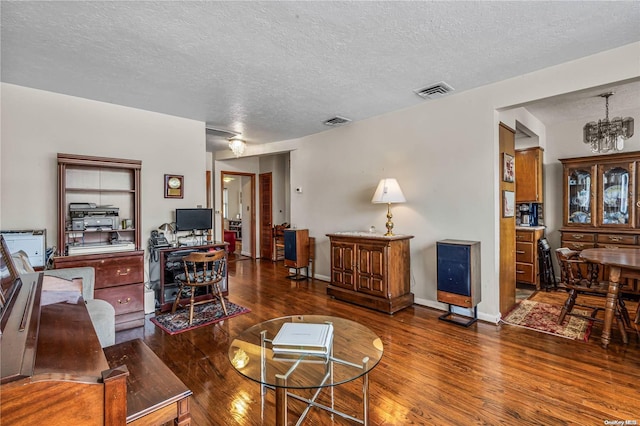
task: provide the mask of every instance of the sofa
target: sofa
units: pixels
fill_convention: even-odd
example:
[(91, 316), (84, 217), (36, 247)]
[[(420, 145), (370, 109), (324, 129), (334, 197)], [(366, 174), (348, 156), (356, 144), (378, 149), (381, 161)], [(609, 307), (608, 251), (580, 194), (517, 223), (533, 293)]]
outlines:
[[(45, 276), (51, 276), (67, 280), (82, 279), (82, 296), (84, 300), (93, 325), (99, 340), (102, 347), (106, 347), (115, 344), (115, 309), (111, 304), (103, 300), (98, 299), (94, 299), (95, 271), (93, 267), (80, 267), (76, 268), (72, 268), (48, 270), (43, 271)], [(35, 272), (28, 259), (28, 255), (23, 251), (16, 251), (12, 256), (14, 263), (19, 274), (25, 274)]]

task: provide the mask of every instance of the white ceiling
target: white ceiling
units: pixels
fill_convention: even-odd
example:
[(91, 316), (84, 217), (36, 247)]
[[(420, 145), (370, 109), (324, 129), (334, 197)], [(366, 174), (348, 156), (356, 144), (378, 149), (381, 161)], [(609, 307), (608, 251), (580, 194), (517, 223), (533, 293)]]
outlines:
[[(204, 121), (210, 126), (240, 132), (249, 143), (264, 143), (300, 137), (329, 129), (322, 122), (336, 115), (358, 120), (425, 102), (412, 91), (443, 80), (454, 88), (455, 93), (603, 51), (640, 40), (640, 1), (436, 1), (330, 2), (326, 1), (260, 2), (211, 1), (197, 2), (164, 1), (128, 2), (97, 1), (1, 1), (1, 80), (5, 82)], [(582, 93), (531, 104), (531, 111), (544, 122), (575, 113), (594, 120), (604, 113), (603, 101), (593, 99), (598, 93)], [(619, 93), (610, 100), (612, 110), (639, 106), (640, 83), (616, 88)], [(207, 150), (226, 149), (225, 139), (209, 137)]]

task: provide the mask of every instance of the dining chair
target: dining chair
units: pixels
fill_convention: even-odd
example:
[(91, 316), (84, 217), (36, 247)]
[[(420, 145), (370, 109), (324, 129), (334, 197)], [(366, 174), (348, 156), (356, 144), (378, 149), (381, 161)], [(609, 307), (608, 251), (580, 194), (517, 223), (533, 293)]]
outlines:
[(220, 285), (224, 277), (226, 262), (226, 250), (218, 250), (213, 252), (193, 252), (183, 258), (184, 270), (184, 275), (181, 274), (175, 277), (180, 283), (178, 294), (174, 302), (171, 313), (175, 312), (180, 303), (180, 297), (186, 287), (190, 287), (190, 302), (183, 307), (189, 306), (189, 324), (193, 324), (194, 308), (198, 304), (210, 303), (211, 299), (195, 301), (197, 288), (207, 288), (214, 300), (218, 298), (225, 315), (228, 315), (227, 309)]
[(290, 227), (288, 223), (284, 223), (281, 225), (277, 225), (273, 227), (273, 256), (272, 260), (276, 261), (284, 259), (284, 230)]
[[(603, 322), (602, 318), (597, 318), (597, 313), (604, 310), (604, 306), (594, 306), (577, 300), (578, 296), (583, 295), (597, 296), (603, 298), (607, 297), (609, 282), (599, 280), (599, 265), (585, 261), (579, 257), (579, 252), (566, 248), (557, 248), (556, 254), (561, 273), (560, 282), (569, 293), (558, 318), (558, 324), (562, 324), (567, 315), (579, 317), (598, 322)], [(617, 323), (624, 342), (628, 342), (625, 326), (630, 326), (631, 322), (621, 292), (616, 302), (615, 314)], [(573, 312), (574, 305), (591, 310), (589, 316)]]

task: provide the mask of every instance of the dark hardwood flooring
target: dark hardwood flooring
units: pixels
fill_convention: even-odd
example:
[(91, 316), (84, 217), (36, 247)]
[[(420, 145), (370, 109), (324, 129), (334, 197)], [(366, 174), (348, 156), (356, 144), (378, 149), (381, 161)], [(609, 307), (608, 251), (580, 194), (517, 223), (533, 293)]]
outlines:
[[(616, 329), (608, 351), (599, 346), (599, 329), (595, 325), (589, 342), (583, 343), (507, 325), (497, 325), (479, 321), (467, 329), (437, 319), (441, 311), (415, 305), (392, 316), (331, 299), (325, 293), (326, 283), (318, 280), (294, 281), (286, 279), (287, 271), (280, 263), (248, 260), (230, 262), (230, 301), (249, 308), (251, 312), (210, 326), (172, 336), (166, 334), (147, 320), (144, 328), (119, 334), (118, 340), (139, 336), (193, 392), (191, 408), (194, 425), (273, 425), (275, 421), (274, 394), (269, 390), (262, 398), (259, 385), (243, 377), (232, 368), (227, 357), (228, 346), (237, 334), (253, 324), (275, 317), (297, 314), (319, 314), (345, 317), (366, 325), (381, 337), (384, 344), (384, 355), (380, 363), (370, 374), (370, 425), (461, 425), (474, 424), (603, 425), (608, 420), (640, 420), (640, 345), (635, 334), (630, 333), (630, 343), (624, 346)], [(359, 417), (361, 408), (361, 380), (336, 388), (336, 407)], [(304, 425), (348, 425), (354, 423), (313, 408)], [(563, 301), (564, 293), (545, 293), (544, 297)], [(301, 411), (300, 403), (292, 403), (290, 417)]]

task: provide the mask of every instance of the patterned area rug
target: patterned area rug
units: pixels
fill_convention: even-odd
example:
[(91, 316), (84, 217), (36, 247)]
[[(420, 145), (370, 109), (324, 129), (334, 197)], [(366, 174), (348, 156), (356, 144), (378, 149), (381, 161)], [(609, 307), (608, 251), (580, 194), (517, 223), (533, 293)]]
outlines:
[[(530, 300), (522, 300), (502, 321), (507, 324), (522, 327), (562, 337), (587, 342), (589, 337), (592, 325), (592, 321), (567, 315), (562, 325), (556, 323), (561, 311), (561, 307), (547, 304)], [(574, 307), (573, 312), (585, 315), (589, 315), (591, 312)]]
[(250, 312), (249, 309), (225, 300), (228, 315), (225, 316), (219, 301), (194, 306), (194, 316), (193, 323), (189, 326), (189, 309), (179, 309), (173, 314), (170, 312), (158, 315), (150, 320), (166, 332), (171, 335), (180, 333), (197, 328), (213, 324), (220, 321)]

